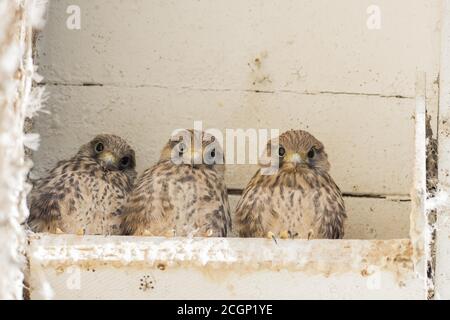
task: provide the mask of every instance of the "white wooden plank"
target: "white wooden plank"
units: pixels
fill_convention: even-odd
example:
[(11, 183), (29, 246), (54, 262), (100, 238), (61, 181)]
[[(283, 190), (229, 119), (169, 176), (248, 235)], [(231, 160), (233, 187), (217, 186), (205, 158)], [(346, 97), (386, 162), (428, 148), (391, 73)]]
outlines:
[[(327, 95), (308, 95), (288, 93), (217, 92), (190, 90), (174, 90), (163, 88), (125, 88), (111, 87), (49, 86), (50, 98), (47, 108), (52, 115), (41, 114), (34, 129), (42, 135), (42, 145), (34, 157), (36, 165), (35, 174), (41, 175), (58, 161), (74, 154), (79, 146), (101, 132), (110, 132), (125, 136), (136, 149), (138, 166), (140, 171), (153, 164), (158, 159), (160, 150), (174, 129), (193, 126), (195, 120), (203, 120), (203, 128), (233, 129), (240, 128), (276, 128), (282, 131), (293, 128), (307, 129), (315, 135), (325, 144), (332, 166), (331, 173), (344, 192), (387, 194), (409, 194), (412, 181), (414, 150), (414, 100), (369, 96)], [(227, 170), (227, 183), (229, 188), (243, 188), (257, 169), (254, 165), (232, 165)]]
[[(411, 245), (408, 240), (370, 241), (330, 240), (280, 240), (277, 245), (270, 239), (190, 239), (166, 238), (48, 236), (40, 235), (32, 238), (29, 252), (31, 275), (31, 298), (36, 299), (49, 298), (64, 299), (240, 299), (423, 299), (425, 294), (421, 279), (413, 271), (411, 257)], [(43, 283), (51, 289), (52, 295), (42, 295)]]
[[(408, 238), (410, 225), (411, 201), (397, 201), (385, 199), (350, 197), (344, 197), (345, 204), (348, 217), (346, 225), (345, 239), (378, 239), (382, 240), (404, 238)], [(231, 210), (234, 211), (240, 196), (230, 194), (229, 198)]]
[(437, 202), (436, 245), (435, 295), (436, 299), (450, 299), (450, 208), (448, 200), (448, 196), (450, 193), (450, 180), (449, 176), (450, 170), (450, 72), (450, 65), (449, 61), (450, 57), (450, 1), (445, 0), (442, 15), (442, 36), (441, 63), (439, 111), (438, 154), (438, 172), (440, 193), (438, 195), (442, 200)]
[(22, 225), (28, 215), (28, 211), (26, 207), (26, 194), (29, 189), (27, 182), (27, 175), (29, 168), (24, 149), (26, 142), (32, 144), (32, 139), (24, 134), (25, 117), (31, 115), (40, 105), (40, 99), (39, 92), (33, 90), (32, 84), (36, 77), (31, 45), (32, 29), (38, 27), (42, 22), (42, 13), (45, 8), (45, 3), (38, 3), (26, 0), (2, 1), (0, 5), (0, 149), (0, 242), (3, 246), (0, 250), (0, 300), (21, 300), (23, 291), (24, 265), (23, 249), (26, 242), (26, 235)]
[(416, 83), (415, 112), (415, 150), (414, 173), (414, 180), (411, 192), (412, 204), (411, 219), (410, 238), (412, 242), (415, 264), (415, 268), (419, 274), (427, 275), (424, 279), (424, 286), (427, 290), (432, 289), (431, 279), (428, 278), (428, 262), (432, 259), (430, 247), (431, 241), (431, 236), (428, 224), (425, 206), (426, 196), (426, 104), (426, 100), (425, 96), (426, 90), (425, 80), (426, 74), (418, 71)]
[[(114, 2), (103, 0), (63, 0), (51, 2), (48, 24), (39, 43), (41, 69), (49, 82), (58, 81), (68, 83), (95, 82), (131, 85), (159, 85), (177, 88), (184, 87), (243, 90), (250, 89), (277, 90), (351, 92), (390, 95), (414, 96), (415, 69), (424, 70), (429, 74), (429, 93), (434, 92), (433, 81), (437, 80), (439, 60), (439, 37), (438, 26), (440, 1), (434, 0), (397, 1), (381, 0), (375, 3), (380, 11), (380, 29), (371, 29), (366, 26), (370, 16), (367, 10), (374, 2), (366, 0), (327, 1), (286, 0), (281, 6), (278, 1), (249, 0), (211, 1), (159, 1), (137, 0)], [(69, 14), (65, 12), (69, 5), (78, 5), (81, 10), (81, 30), (70, 30), (65, 26)]]

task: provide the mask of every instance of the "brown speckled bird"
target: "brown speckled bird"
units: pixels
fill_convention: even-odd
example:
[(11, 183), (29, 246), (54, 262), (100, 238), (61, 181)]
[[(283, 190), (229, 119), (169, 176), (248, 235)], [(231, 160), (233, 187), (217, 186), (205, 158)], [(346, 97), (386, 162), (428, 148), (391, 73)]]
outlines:
[(82, 146), (74, 157), (68, 160), (60, 161), (47, 177), (39, 180), (31, 192), (30, 201), (30, 216), (27, 223), (33, 231), (40, 232), (82, 234), (118, 234), (120, 223), (121, 207), (132, 187), (136, 177), (135, 164), (135, 151), (119, 136), (102, 134), (97, 136), (90, 142)]
[(268, 142), (266, 156), (273, 155), (279, 159), (279, 169), (268, 175), (263, 175), (260, 168), (246, 187), (236, 209), (234, 226), (241, 237), (270, 237), (311, 239), (315, 238), (338, 239), (344, 236), (344, 221), (346, 217), (344, 203), (340, 190), (328, 173), (330, 165), (322, 143), (306, 131), (298, 130), (290, 130), (279, 136), (279, 141), (273, 140)]
[(223, 153), (220, 145), (212, 135), (194, 130), (181, 130), (170, 139), (163, 149), (158, 163), (145, 171), (139, 179), (124, 208), (122, 227), (123, 234), (130, 235), (169, 236), (201, 236), (226, 237), (231, 228), (231, 220), (227, 193), (223, 175), (224, 171)]

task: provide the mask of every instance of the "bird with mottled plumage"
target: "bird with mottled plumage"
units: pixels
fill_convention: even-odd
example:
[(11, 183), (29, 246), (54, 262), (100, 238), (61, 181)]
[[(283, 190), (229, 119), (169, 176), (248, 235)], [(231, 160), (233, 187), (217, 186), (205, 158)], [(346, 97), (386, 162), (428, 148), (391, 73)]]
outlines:
[(276, 139), (269, 141), (265, 153), (269, 158), (278, 160), (278, 167), (270, 174), (262, 174), (265, 164), (256, 173), (246, 187), (237, 205), (234, 220), (234, 225), (240, 237), (271, 237), (312, 239), (316, 238), (329, 239), (341, 239), (344, 234), (344, 223), (346, 216), (344, 203), (341, 192), (329, 173), (330, 165), (323, 144), (308, 132), (300, 130), (291, 130), (285, 132)]
[(97, 234), (106, 235), (119, 233), (121, 208), (127, 196), (132, 189), (136, 174), (135, 168), (136, 164), (135, 152), (125, 140), (115, 135), (101, 134), (80, 148), (76, 155), (69, 159), (58, 162), (55, 168), (51, 170), (47, 176), (36, 183), (30, 195), (30, 215), (27, 223), (33, 231), (38, 232), (80, 234)]
[(123, 235), (172, 236), (199, 236), (226, 237), (231, 229), (231, 220), (227, 192), (224, 180), (224, 160), (222, 148), (214, 136), (204, 132), (190, 129), (179, 131), (171, 137), (163, 149), (158, 163), (145, 171), (138, 180), (134, 189), (124, 207), (123, 221), (121, 227)]

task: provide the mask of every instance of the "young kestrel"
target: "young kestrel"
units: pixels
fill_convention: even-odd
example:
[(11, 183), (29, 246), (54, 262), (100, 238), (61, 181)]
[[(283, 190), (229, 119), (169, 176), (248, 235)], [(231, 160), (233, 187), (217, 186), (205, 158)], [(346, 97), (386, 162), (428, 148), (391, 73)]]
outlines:
[(271, 174), (263, 175), (260, 168), (246, 187), (236, 209), (235, 218), (235, 226), (241, 237), (261, 237), (304, 238), (308, 239), (317, 238), (338, 239), (344, 236), (344, 221), (346, 217), (344, 203), (341, 192), (329, 174), (330, 165), (322, 143), (306, 131), (298, 130), (290, 130), (279, 136), (279, 141), (273, 140), (268, 142), (266, 155), (279, 158), (279, 168)]
[(31, 193), (30, 215), (27, 223), (33, 231), (38, 232), (85, 234), (117, 234), (119, 229), (121, 208), (126, 197), (131, 190), (136, 176), (135, 165), (135, 151), (119, 136), (102, 134), (97, 136), (91, 141), (81, 147), (76, 155), (68, 160), (60, 161), (47, 177), (42, 179), (36, 184)]
[(134, 190), (129, 197), (124, 209), (123, 221), (121, 226), (123, 234), (130, 235), (175, 236), (203, 236), (226, 237), (231, 228), (231, 220), (227, 193), (223, 175), (224, 171), (223, 153), (220, 145), (212, 135), (198, 131), (190, 130), (182, 130), (171, 138), (162, 150), (159, 162), (151, 168), (147, 169), (137, 182)]

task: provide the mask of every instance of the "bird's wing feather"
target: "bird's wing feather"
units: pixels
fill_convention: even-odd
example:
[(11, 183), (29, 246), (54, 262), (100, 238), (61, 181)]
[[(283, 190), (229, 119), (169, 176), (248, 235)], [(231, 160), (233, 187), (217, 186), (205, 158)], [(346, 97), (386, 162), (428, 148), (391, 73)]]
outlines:
[(319, 191), (320, 197), (317, 202), (321, 204), (317, 208), (317, 224), (319, 227), (318, 233), (322, 238), (333, 239), (340, 239), (344, 237), (345, 221), (347, 218), (344, 201), (340, 190), (332, 178), (327, 173), (321, 176), (325, 179), (326, 184), (322, 184), (320, 192)]
[(147, 170), (138, 180), (134, 189), (129, 196), (123, 208), (122, 222), (120, 228), (123, 235), (141, 235), (145, 234), (149, 226), (154, 226), (168, 220), (163, 218), (170, 209), (170, 205), (163, 205), (164, 200), (161, 196), (163, 192), (163, 186), (158, 178), (159, 173), (163, 168), (156, 166)]
[(55, 232), (58, 227), (58, 222), (61, 218), (61, 214), (64, 209), (70, 211), (74, 208), (65, 205), (65, 199), (71, 197), (75, 189), (71, 188), (65, 188), (67, 182), (63, 172), (67, 162), (59, 162), (57, 167), (50, 172), (49, 176), (39, 181), (33, 189), (30, 196), (30, 215), (28, 219), (28, 224), (31, 229), (36, 232)]
[(57, 232), (57, 228), (66, 233), (77, 233), (80, 229), (89, 234), (106, 234), (117, 233), (120, 209), (127, 193), (131, 187), (131, 182), (123, 173), (114, 171), (104, 171), (93, 161), (76, 161), (72, 159), (67, 161), (59, 163), (57, 167), (50, 172), (49, 176), (41, 180), (33, 189), (30, 197), (31, 203), (28, 224), (34, 232)]
[(244, 191), (236, 207), (235, 214), (235, 222), (234, 224), (237, 230), (238, 235), (242, 237), (265, 237), (265, 231), (263, 225), (263, 217), (266, 215), (264, 210), (271, 210), (265, 207), (261, 197), (265, 194), (261, 190), (261, 183), (260, 185), (261, 176), (259, 170), (249, 182)]

